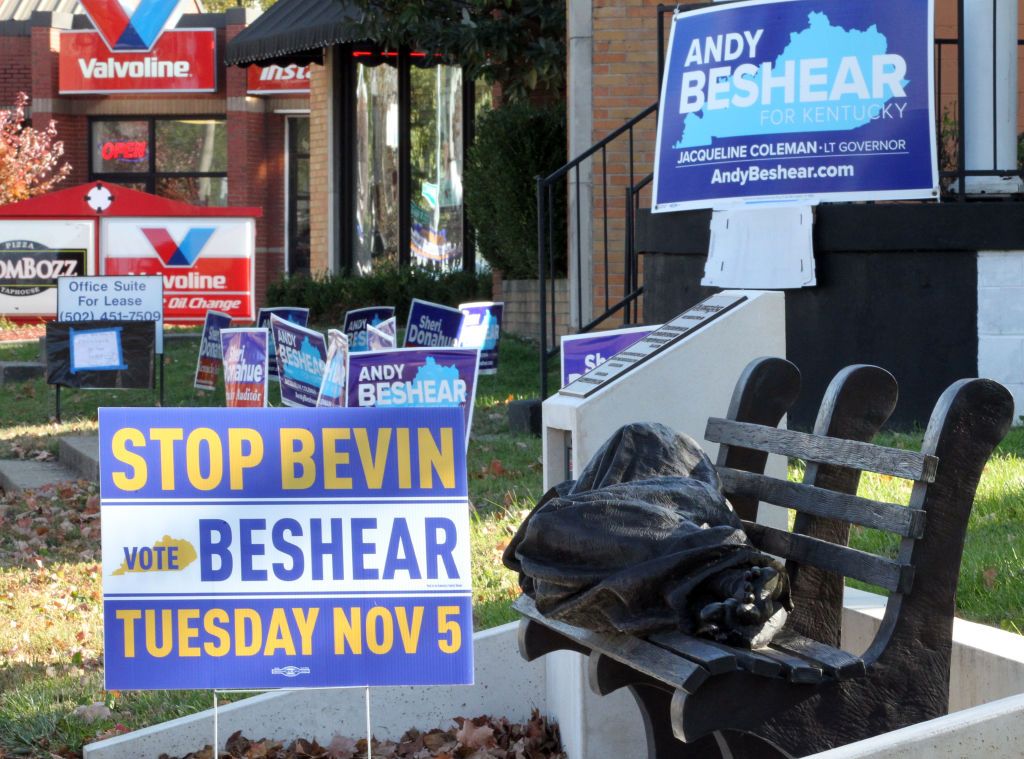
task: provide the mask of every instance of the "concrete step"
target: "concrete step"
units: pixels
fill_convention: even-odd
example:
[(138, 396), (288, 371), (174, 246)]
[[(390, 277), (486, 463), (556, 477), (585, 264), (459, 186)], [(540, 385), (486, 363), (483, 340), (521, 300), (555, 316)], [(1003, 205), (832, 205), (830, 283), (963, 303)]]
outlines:
[(5, 460), (0, 460), (0, 488), (8, 494), (37, 489), (45, 485), (68, 481), (74, 481), (80, 479), (79, 475), (55, 461)]
[(98, 437), (95, 433), (91, 435), (65, 436), (60, 438), (58, 446), (58, 459), (61, 465), (76, 474), (76, 478), (85, 479), (94, 482), (99, 482), (98, 445)]
[(45, 364), (37, 362), (17, 361), (0, 361), (0, 385), (5, 384), (10, 384), (32, 380), (44, 376), (45, 372)]

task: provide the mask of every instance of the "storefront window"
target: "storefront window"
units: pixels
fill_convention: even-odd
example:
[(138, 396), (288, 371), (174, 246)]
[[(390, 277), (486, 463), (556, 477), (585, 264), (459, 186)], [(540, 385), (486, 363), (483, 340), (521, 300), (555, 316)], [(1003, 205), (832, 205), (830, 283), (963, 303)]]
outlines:
[(310, 270), (310, 178), (309, 117), (289, 117), (288, 122), (288, 177), (287, 181), (288, 213), (287, 225), (288, 231), (287, 269), (289, 274), (308, 274)]
[(398, 210), (398, 72), (390, 65), (369, 66), (356, 64), (356, 215), (354, 257), (354, 268), (360, 273), (369, 273), (375, 263), (387, 261), (396, 264), (399, 260)]
[(461, 268), (463, 253), (462, 163), (463, 154), (462, 73), (460, 68), (440, 65), (431, 68), (411, 70), (411, 163), (412, 184), (411, 205), (411, 260), (422, 265), (435, 265), (447, 269)]
[(173, 199), (197, 205), (212, 206), (227, 206), (227, 146), (225, 121), (217, 119), (150, 119), (117, 120), (98, 119), (91, 122), (91, 179), (103, 179)]

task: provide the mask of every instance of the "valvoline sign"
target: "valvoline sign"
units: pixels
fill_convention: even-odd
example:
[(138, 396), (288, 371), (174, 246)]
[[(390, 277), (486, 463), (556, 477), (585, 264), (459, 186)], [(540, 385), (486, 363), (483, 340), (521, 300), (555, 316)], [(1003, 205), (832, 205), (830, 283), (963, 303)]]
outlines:
[(198, 217), (187, 219), (151, 218), (102, 219), (100, 255), (103, 274), (122, 275), (136, 274), (157, 275), (163, 277), (165, 321), (173, 323), (202, 323), (208, 310), (222, 311), (238, 321), (254, 320), (254, 274), (253, 259), (255, 228), (253, 219)]
[(97, 31), (71, 31), (62, 33), (59, 60), (59, 89), (62, 94), (81, 94), (127, 92), (160, 92), (171, 90), (190, 92), (211, 92), (216, 90), (216, 35), (213, 29), (171, 29), (181, 14), (181, 0), (141, 0), (131, 7), (117, 0), (80, 0)]

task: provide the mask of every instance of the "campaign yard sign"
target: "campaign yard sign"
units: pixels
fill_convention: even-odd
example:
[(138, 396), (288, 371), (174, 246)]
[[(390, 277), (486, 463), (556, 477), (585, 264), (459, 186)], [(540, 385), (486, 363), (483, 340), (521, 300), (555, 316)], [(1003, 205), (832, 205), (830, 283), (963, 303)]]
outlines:
[(459, 347), (476, 348), (480, 350), (480, 364), (479, 373), (489, 375), (497, 373), (500, 332), (504, 302), (477, 302), (460, 304), (459, 308), (464, 316), (458, 340)]
[(276, 357), (282, 403), (287, 406), (315, 407), (323, 380), (327, 354), (326, 340), (322, 334), (312, 329), (291, 323), (275, 314), (270, 319), (273, 342), (276, 348)]
[(404, 347), (456, 347), (464, 315), (459, 309), (413, 298), (411, 305), (404, 340)]
[(392, 349), (397, 347), (397, 321), (394, 316), (382, 322), (379, 326), (367, 325), (367, 346), (370, 351), (375, 351)]
[(232, 409), (102, 408), (99, 413), (105, 680), (107, 689), (249, 689), (458, 684), (473, 683), (472, 614), (467, 483), (462, 420), (458, 409), (266, 409), (241, 412)]
[(561, 379), (562, 388), (568, 385), (583, 375), (603, 363), (616, 354), (632, 345), (658, 328), (657, 326), (642, 326), (601, 332), (562, 336), (560, 345), (562, 374)]
[(223, 359), (221, 347), (220, 332), (231, 325), (231, 317), (227, 314), (212, 310), (207, 312), (200, 343), (194, 385), (195, 389), (215, 390)]
[(391, 307), (374, 306), (346, 311), (342, 329), (349, 339), (349, 349), (353, 353), (369, 350), (368, 343), (367, 326), (378, 326), (395, 315), (395, 309)]
[(263, 407), (267, 405), (269, 332), (264, 328), (228, 328), (220, 331), (225, 390), (226, 405), (230, 407)]
[[(270, 330), (271, 315), (275, 315), (291, 323), (303, 326), (307, 325), (309, 309), (300, 307), (274, 307), (259, 309), (255, 326)], [(276, 349), (272, 333), (268, 349), (269, 375), (270, 379), (279, 381), (278, 367), (276, 357)]]
[(471, 427), (479, 359), (479, 350), (460, 348), (404, 348), (387, 351), (350, 353), (347, 380), (347, 407), (457, 407), (462, 410), (465, 424), (465, 437), (468, 442)]
[(663, 212), (782, 198), (833, 200), (865, 200), (938, 197), (933, 85), (933, 0), (754, 0), (677, 13), (673, 19), (659, 109), (654, 180), (654, 212)]
[(338, 330), (330, 329), (328, 333), (327, 341), (328, 346), (323, 379), (317, 399), (316, 407), (344, 407), (346, 403), (346, 383), (349, 355), (349, 341), (347, 335)]

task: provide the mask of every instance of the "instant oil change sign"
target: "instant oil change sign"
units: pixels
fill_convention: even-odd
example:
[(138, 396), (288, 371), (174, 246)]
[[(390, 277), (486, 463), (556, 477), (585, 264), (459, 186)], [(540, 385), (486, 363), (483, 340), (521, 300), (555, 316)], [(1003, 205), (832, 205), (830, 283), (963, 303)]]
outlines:
[(462, 414), (457, 408), (363, 409), (156, 409), (100, 410), (101, 496), (106, 682), (107, 689), (288, 688), (381, 685), (470, 684), (473, 672), (468, 513)]
[(681, 12), (674, 15), (660, 102), (654, 184), (654, 211), (671, 211), (780, 197), (840, 200), (938, 197), (932, 54), (932, 0), (755, 0)]

